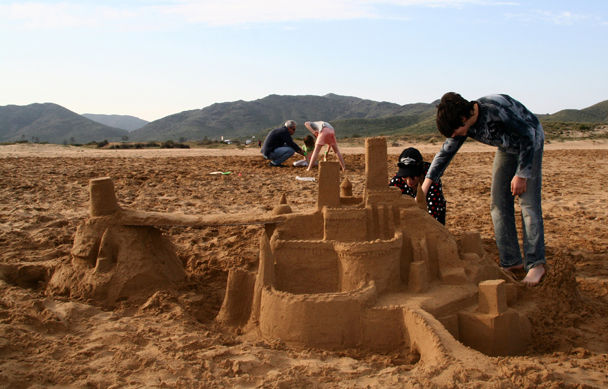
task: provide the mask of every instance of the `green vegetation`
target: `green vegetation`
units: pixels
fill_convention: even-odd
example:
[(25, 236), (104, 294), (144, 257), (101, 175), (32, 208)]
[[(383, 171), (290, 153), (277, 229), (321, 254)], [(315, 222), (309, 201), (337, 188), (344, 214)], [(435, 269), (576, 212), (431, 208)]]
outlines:
[(550, 121), (542, 120), (541, 122), (545, 131), (546, 139), (552, 141), (578, 140), (589, 139), (603, 139), (608, 138), (608, 125), (604, 124), (590, 123), (566, 122)]

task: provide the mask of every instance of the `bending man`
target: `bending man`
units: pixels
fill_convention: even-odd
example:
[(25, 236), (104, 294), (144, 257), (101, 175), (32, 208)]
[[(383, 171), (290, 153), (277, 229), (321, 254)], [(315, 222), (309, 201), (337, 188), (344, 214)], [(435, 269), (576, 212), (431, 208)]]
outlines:
[[(491, 193), (491, 212), (500, 259), (500, 266), (508, 270), (524, 269), (528, 272), (523, 282), (529, 285), (537, 285), (545, 274), (545, 255), (544, 230), (541, 204), (542, 162), (544, 142), (544, 131), (537, 117), (518, 101), (507, 95), (493, 95), (480, 98), (476, 101), (467, 101), (457, 93), (449, 92), (442, 97), (437, 113), (437, 125), (440, 132), (447, 138), (440, 150), (435, 156), (422, 186), (422, 190), (427, 193), (432, 183), (437, 182), (467, 137), (498, 147), (494, 160)], [(523, 261), (519, 246), (514, 213), (514, 197), (519, 195), (523, 225)]]

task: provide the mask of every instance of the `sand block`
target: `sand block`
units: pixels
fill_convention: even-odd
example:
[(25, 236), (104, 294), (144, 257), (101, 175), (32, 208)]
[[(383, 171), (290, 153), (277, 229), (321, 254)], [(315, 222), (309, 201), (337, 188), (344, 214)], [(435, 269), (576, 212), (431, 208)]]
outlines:
[(321, 161), (319, 165), (319, 179), (317, 203), (317, 208), (321, 209), (325, 206), (336, 208), (340, 206), (340, 166), (338, 162), (332, 161)]
[(388, 175), (387, 164), (388, 159), (387, 154), (387, 148), (386, 139), (383, 137), (373, 137), (371, 138), (366, 138), (365, 147), (366, 151), (365, 156), (365, 168), (366, 188), (367, 190), (378, 189), (384, 189), (388, 187), (387, 179)]
[(111, 215), (112, 214), (120, 209), (116, 197), (112, 179), (108, 177), (102, 177), (89, 180), (90, 206), (90, 216), (94, 217), (97, 216)]
[(504, 280), (488, 280), (479, 283), (478, 308), (478, 313), (499, 314), (505, 312), (507, 309), (507, 293)]
[(509, 309), (501, 314), (493, 314), (461, 311), (458, 315), (460, 341), (466, 345), (476, 349), (490, 356), (511, 355), (515, 355), (523, 352), (529, 342), (531, 335), (531, 326), (527, 317), (518, 314), (514, 309)]
[(428, 289), (428, 283), (427, 266), (424, 261), (413, 261), (410, 265), (408, 284), (408, 289), (412, 292), (418, 293), (423, 292)]
[(510, 306), (514, 305), (519, 297), (519, 289), (516, 284), (510, 283), (505, 283), (505, 287), (507, 298), (507, 305)]
[(244, 325), (250, 318), (255, 279), (257, 274), (239, 269), (231, 269), (229, 271), (224, 300), (216, 319), (218, 321), (227, 325)]

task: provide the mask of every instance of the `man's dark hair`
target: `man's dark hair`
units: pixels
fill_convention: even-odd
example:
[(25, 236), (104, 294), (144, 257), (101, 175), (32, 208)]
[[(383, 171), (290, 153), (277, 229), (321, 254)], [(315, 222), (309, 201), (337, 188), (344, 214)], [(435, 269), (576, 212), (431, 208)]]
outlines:
[(471, 117), (474, 106), (474, 102), (470, 102), (463, 98), (460, 94), (453, 92), (449, 92), (443, 95), (437, 107), (437, 111), (436, 122), (439, 132), (446, 137), (451, 137), (454, 131), (463, 125), (463, 117), (465, 120)]

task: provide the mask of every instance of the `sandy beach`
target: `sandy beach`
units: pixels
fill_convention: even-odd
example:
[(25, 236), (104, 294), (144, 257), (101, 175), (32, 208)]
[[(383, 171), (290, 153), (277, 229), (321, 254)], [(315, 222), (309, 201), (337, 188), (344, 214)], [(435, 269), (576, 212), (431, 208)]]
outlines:
[[(538, 315), (532, 317), (533, 341), (523, 355), (491, 358), (492, 371), (482, 371), (474, 364), (443, 374), (432, 366), (411, 362), (403, 352), (380, 354), (358, 349), (331, 351), (288, 347), (280, 342), (251, 338), (214, 321), (224, 297), (228, 269), (256, 269), (261, 226), (161, 227), (162, 233), (172, 242), (187, 274), (187, 281), (175, 288), (159, 290), (143, 302), (120, 301), (112, 307), (46, 289), (48, 281), (57, 267), (70, 262), (75, 231), (88, 214), (88, 180), (106, 176), (113, 179), (119, 204), (124, 208), (191, 215), (250, 212), (263, 214), (273, 209), (283, 192), (294, 211), (312, 208), (317, 198), (317, 183), (296, 180), (296, 176), (316, 176), (299, 167), (270, 168), (255, 148), (227, 149), (103, 150), (69, 146), (24, 144), (0, 145), (0, 388), (74, 387), (115, 388), (129, 387), (360, 388), (442, 387), (551, 388), (608, 388), (608, 222), (606, 182), (608, 175), (608, 144), (607, 140), (546, 143), (543, 165), (543, 207), (549, 272), (540, 285), (529, 292), (541, 300)], [(447, 202), (447, 228), (455, 237), (469, 231), (480, 232), (485, 250), (498, 262), (489, 208), (493, 148), (467, 141), (442, 178)], [(352, 182), (354, 195), (362, 195), (365, 164), (364, 147), (342, 147), (348, 169), (342, 174)], [(388, 175), (396, 172), (396, 158), (406, 143), (389, 147)], [(416, 144), (428, 161), (441, 144)]]

